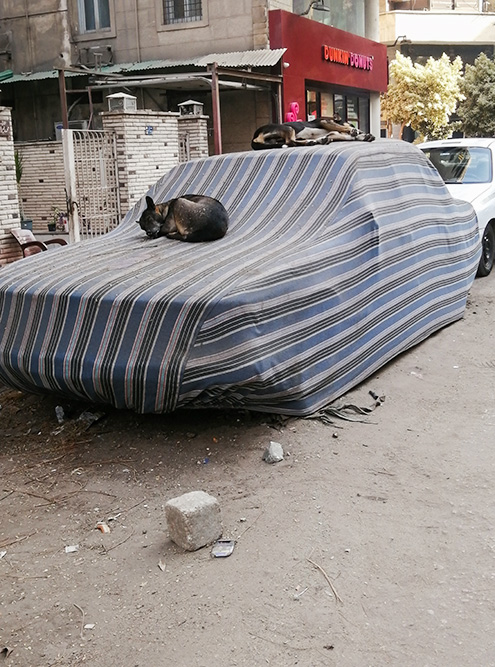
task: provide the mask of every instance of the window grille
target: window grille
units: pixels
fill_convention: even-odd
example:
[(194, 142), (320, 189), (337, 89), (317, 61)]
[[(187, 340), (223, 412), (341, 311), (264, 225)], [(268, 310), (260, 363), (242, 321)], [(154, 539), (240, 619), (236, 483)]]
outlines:
[(164, 24), (167, 25), (191, 22), (202, 20), (202, 0), (163, 0), (163, 8)]
[(190, 145), (189, 134), (185, 133), (183, 134), (179, 134), (179, 162), (185, 162), (190, 160)]

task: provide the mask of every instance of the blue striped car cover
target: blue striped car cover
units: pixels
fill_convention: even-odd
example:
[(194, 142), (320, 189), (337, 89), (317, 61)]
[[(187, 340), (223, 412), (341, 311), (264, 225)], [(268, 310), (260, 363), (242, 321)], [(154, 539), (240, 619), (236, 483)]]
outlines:
[(480, 256), (478, 226), (471, 205), (454, 201), (422, 151), (404, 142), (379, 140), (372, 143), (348, 142), (327, 146), (226, 154), (181, 164), (164, 175), (148, 193), (158, 202), (190, 192), (219, 198), (230, 214), (230, 228), (224, 239), (209, 243), (189, 244), (164, 238), (149, 240), (136, 222), (145, 206), (144, 198), (126, 215), (119, 228), (105, 236), (26, 258), (0, 270), (0, 380), (25, 391), (43, 391), (142, 412), (168, 412), (180, 407), (238, 407), (304, 416), (315, 412), (363, 380), (391, 358), (462, 316)]

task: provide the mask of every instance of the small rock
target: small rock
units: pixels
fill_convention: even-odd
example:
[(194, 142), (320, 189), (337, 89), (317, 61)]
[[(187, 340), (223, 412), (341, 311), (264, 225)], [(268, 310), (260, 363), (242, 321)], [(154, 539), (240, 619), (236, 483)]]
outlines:
[(58, 423), (61, 424), (64, 422), (65, 418), (65, 413), (63, 407), (59, 405), (55, 407), (55, 412)]
[(262, 460), (268, 463), (273, 463), (281, 461), (284, 459), (284, 454), (283, 449), (281, 444), (270, 440), (270, 443), (263, 455)]
[(94, 423), (106, 416), (105, 412), (95, 412), (95, 413), (88, 411), (83, 411), (77, 420), (86, 424), (86, 430)]

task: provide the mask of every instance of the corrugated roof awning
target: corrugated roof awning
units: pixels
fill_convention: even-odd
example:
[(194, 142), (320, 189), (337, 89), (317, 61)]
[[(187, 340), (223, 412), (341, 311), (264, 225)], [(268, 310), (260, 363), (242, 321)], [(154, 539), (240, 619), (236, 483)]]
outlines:
[(9, 69), (2, 72), (0, 72), (0, 82), (2, 82), (7, 79), (8, 79), (13, 76), (13, 71), (10, 69)]
[[(213, 53), (202, 56), (183, 59), (163, 59), (103, 66), (99, 70), (87, 68), (83, 69), (70, 68), (65, 70), (65, 75), (69, 77), (76, 76), (102, 76), (114, 74), (127, 74), (135, 72), (142, 72), (148, 70), (160, 70), (187, 66), (204, 68), (214, 63), (221, 67), (237, 68), (256, 67), (270, 67), (276, 65), (281, 59), (286, 50), (284, 47), (280, 49), (265, 49), (226, 53)], [(27, 82), (58, 78), (59, 69), (48, 70), (48, 71), (14, 74), (9, 70), (11, 76), (2, 82), (7, 84), (23, 82)]]
[[(41, 72), (31, 72), (18, 74), (14, 74), (9, 78), (2, 82), (2, 84), (9, 84), (23, 82), (30, 82), (51, 79), (58, 79), (59, 71), (55, 69)], [(87, 76), (93, 73), (93, 69), (86, 72), (73, 72), (66, 70), (66, 76)]]

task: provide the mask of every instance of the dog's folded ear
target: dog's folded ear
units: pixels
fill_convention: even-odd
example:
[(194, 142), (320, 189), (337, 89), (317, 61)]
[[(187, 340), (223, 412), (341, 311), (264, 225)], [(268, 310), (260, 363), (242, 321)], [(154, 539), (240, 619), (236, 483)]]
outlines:
[(155, 209), (155, 204), (152, 198), (148, 196), (146, 196), (146, 198), (147, 208), (153, 210)]

